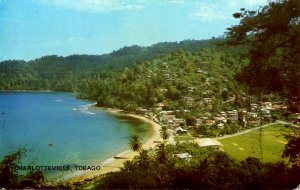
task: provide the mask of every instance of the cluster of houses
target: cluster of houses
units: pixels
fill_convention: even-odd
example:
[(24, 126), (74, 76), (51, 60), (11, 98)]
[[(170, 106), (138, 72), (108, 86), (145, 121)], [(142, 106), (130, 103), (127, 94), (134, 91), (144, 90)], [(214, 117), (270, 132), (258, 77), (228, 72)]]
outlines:
[[(196, 126), (204, 125), (208, 127), (215, 125), (219, 127), (223, 127), (229, 123), (235, 123), (242, 127), (243, 126), (256, 126), (262, 124), (263, 121), (271, 121), (272, 116), (271, 111), (280, 109), (284, 111), (288, 107), (280, 102), (260, 102), (258, 103), (252, 103), (249, 108), (243, 108), (236, 110), (225, 111), (221, 111), (217, 114), (211, 115), (213, 114), (209, 112), (205, 113), (203, 117), (196, 118)], [(139, 108), (139, 113), (149, 118), (162, 125), (168, 126), (174, 129), (176, 134), (182, 134), (187, 132), (187, 130), (181, 127), (186, 125), (186, 118), (176, 118), (176, 112), (179, 112), (181, 110), (175, 110), (163, 111), (164, 103), (157, 103), (157, 107), (154, 109), (155, 113), (146, 109)], [(205, 98), (202, 100), (208, 103), (212, 102), (211, 98)], [(186, 96), (187, 101), (191, 101), (190, 104), (194, 102)], [(190, 110), (182, 110), (185, 112), (190, 112)]]

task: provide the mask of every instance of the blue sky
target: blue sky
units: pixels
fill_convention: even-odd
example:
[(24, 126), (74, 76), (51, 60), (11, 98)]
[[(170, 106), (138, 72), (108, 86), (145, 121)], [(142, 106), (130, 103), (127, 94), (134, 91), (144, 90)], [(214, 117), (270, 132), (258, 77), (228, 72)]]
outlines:
[(55, 55), (65, 56), (73, 54), (100, 54), (107, 53), (125, 46), (136, 45), (147, 46), (158, 42), (175, 41), (181, 41), (187, 39), (207, 39), (220, 36), (224, 34), (226, 28), (239, 22), (232, 18), (232, 13), (237, 12), (242, 7), (249, 9), (257, 9), (261, 6), (267, 4), (267, 0), (0, 0), (0, 61), (10, 59), (16, 59), (31, 60), (46, 55)]

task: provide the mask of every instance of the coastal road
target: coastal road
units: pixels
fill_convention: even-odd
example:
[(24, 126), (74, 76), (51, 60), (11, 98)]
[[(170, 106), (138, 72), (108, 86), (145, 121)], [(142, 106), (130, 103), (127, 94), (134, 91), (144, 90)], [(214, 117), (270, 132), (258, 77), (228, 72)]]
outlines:
[(239, 132), (231, 135), (227, 135), (220, 137), (216, 137), (215, 139), (219, 140), (233, 137), (241, 135), (254, 131), (259, 130), (264, 128), (269, 127), (276, 124), (290, 125), (294, 127), (299, 128), (300, 126), (293, 124), (283, 121), (279, 121), (278, 119), (278, 121), (271, 123), (265, 124), (261, 126), (256, 127)]

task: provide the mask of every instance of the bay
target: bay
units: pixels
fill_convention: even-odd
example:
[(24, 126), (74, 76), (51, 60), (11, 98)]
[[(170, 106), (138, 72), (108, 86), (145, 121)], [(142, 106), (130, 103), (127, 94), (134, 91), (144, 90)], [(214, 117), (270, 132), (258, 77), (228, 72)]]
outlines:
[(150, 125), (134, 118), (113, 114), (92, 106), (92, 102), (85, 101), (76, 99), (74, 94), (67, 93), (45, 92), (0, 92), (0, 160), (4, 156), (24, 146), (30, 150), (22, 161), (22, 164), (47, 165), (92, 165), (96, 163), (102, 163), (107, 159), (127, 149), (129, 139), (132, 134), (136, 134), (144, 141), (151, 136), (153, 132)]

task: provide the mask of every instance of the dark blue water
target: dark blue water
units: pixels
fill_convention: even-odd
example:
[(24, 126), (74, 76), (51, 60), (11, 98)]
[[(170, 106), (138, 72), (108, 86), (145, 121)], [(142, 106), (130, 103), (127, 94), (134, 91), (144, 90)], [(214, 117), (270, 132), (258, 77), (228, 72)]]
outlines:
[(139, 120), (128, 117), (112, 115), (98, 108), (91, 107), (91, 102), (84, 101), (76, 99), (74, 94), (63, 93), (11, 92), (0, 92), (0, 160), (5, 155), (16, 150), (17, 148), (25, 146), (31, 150), (23, 160), (24, 164), (32, 162), (36, 165), (68, 165), (72, 164), (85, 165), (102, 162), (106, 159), (118, 153), (128, 149), (128, 140), (131, 134), (137, 134), (144, 140), (150, 137), (152, 133), (150, 126)]

